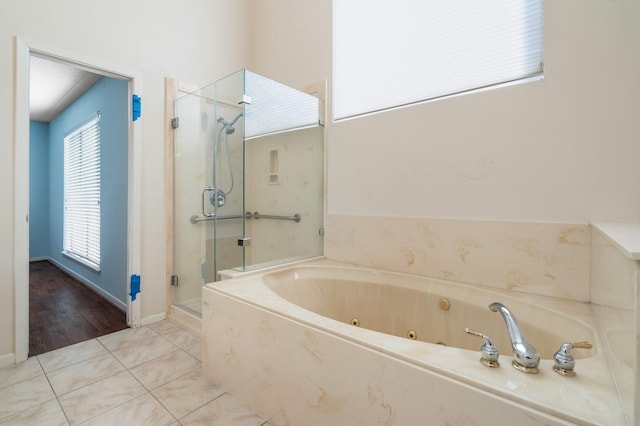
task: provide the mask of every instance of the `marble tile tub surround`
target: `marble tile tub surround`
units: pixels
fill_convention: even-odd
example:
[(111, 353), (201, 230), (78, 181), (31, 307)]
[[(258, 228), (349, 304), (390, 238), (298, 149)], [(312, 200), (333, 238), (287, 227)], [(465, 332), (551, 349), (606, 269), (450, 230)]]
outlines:
[(589, 302), (590, 224), (575, 224), (417, 218), (338, 215), (327, 215), (325, 227), (325, 254), (326, 258), (392, 271), (403, 272), (534, 294), (585, 302)]
[(201, 367), (202, 345), (200, 336), (185, 330), (165, 320), (141, 328), (125, 330), (30, 358), (23, 362), (0, 369), (0, 425), (209, 425), (213, 424), (247, 426), (269, 425), (266, 421), (220, 387), (205, 378)]
[(591, 302), (600, 305), (630, 310), (634, 310), (635, 308), (638, 267), (640, 260), (640, 224), (604, 223), (593, 223), (591, 246)]
[(634, 313), (640, 309), (640, 299), (637, 294), (640, 283), (640, 224), (600, 222), (589, 224), (572, 224), (388, 217), (336, 215), (327, 215), (325, 229), (325, 255), (329, 258), (378, 268), (462, 281), (522, 292), (590, 302), (604, 345), (603, 350), (609, 359), (628, 419), (640, 418), (640, 369), (630, 367), (640, 350), (640, 316)]
[(638, 424), (640, 417), (640, 370), (637, 357), (640, 352), (640, 313), (640, 300), (637, 295), (640, 284), (640, 223), (617, 223), (595, 222), (592, 228), (591, 261), (591, 294), (592, 310), (597, 321), (604, 345), (603, 349), (606, 353), (616, 381), (626, 414), (630, 424)]
[[(510, 367), (511, 355), (501, 355), (501, 368), (489, 369), (480, 364), (478, 352), (420, 342), (375, 332), (326, 318), (285, 301), (263, 284), (260, 274), (209, 284), (203, 289), (204, 311), (204, 372), (212, 379), (231, 389), (231, 393), (277, 424), (287, 425), (362, 424), (383, 424), (422, 425), (427, 417), (435, 424), (592, 424), (627, 425), (606, 357), (600, 351), (589, 358), (580, 360), (578, 375), (569, 379), (552, 372), (553, 360), (543, 359), (539, 374), (529, 376)], [(591, 327), (595, 327), (588, 304), (533, 295), (522, 295), (523, 302), (538, 306), (548, 304), (547, 309), (568, 313)], [(340, 266), (335, 261), (323, 260), (309, 263), (325, 263), (332, 267)], [(401, 275), (389, 276), (390, 283), (401, 279)], [(593, 344), (601, 346), (597, 337)]]

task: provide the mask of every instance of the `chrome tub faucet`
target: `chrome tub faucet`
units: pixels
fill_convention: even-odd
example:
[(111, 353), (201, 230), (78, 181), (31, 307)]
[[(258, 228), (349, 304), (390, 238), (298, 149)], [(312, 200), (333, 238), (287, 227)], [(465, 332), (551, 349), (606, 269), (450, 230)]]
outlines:
[(513, 367), (523, 372), (530, 373), (538, 373), (538, 367), (540, 360), (540, 355), (534, 346), (527, 341), (519, 327), (514, 316), (506, 306), (501, 303), (495, 302), (489, 305), (489, 309), (494, 312), (499, 312), (502, 316), (506, 324), (514, 354), (514, 359), (512, 362)]

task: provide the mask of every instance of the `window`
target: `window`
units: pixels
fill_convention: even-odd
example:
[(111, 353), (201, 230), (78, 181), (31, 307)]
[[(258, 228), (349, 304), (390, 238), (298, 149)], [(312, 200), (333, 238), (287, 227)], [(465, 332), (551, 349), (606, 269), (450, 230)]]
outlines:
[(100, 270), (100, 115), (99, 113), (64, 138), (64, 210), (63, 253), (75, 259), (96, 270)]
[(334, 119), (340, 119), (460, 93), (542, 75), (543, 24), (542, 0), (404, 0), (397, 2), (385, 0), (333, 0), (333, 83)]
[[(318, 125), (320, 119), (319, 114), (318, 99), (312, 96), (244, 69), (245, 93), (251, 98), (251, 102), (244, 105), (246, 118), (244, 122), (245, 130), (245, 137), (249, 138), (309, 126)], [(295, 104), (295, 108), (290, 107)]]

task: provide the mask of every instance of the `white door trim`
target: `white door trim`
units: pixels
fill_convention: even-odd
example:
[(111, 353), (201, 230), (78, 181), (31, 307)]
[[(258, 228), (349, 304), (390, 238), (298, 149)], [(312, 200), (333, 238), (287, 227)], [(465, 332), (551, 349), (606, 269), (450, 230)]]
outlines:
[[(78, 65), (96, 73), (129, 81), (129, 100), (134, 92), (142, 97), (142, 80), (139, 73), (111, 64), (21, 37), (15, 37), (15, 63), (14, 76), (15, 80), (14, 119), (14, 238), (13, 281), (15, 300), (15, 362), (23, 361), (28, 357), (29, 337), (29, 230), (28, 222), (29, 198), (29, 68), (31, 54), (36, 53)], [(128, 204), (128, 244), (127, 276), (141, 273), (141, 246), (142, 160), (142, 127), (139, 121), (130, 121), (129, 129)], [(130, 327), (139, 327), (141, 322), (141, 293), (138, 293), (134, 302), (128, 296), (127, 322)], [(131, 102), (128, 102), (129, 116), (132, 117)]]

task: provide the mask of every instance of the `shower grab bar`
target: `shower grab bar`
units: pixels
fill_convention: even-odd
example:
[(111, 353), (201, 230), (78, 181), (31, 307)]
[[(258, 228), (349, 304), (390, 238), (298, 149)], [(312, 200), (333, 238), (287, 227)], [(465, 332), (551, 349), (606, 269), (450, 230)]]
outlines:
[(220, 220), (239, 219), (243, 218), (250, 219), (252, 213), (248, 212), (244, 215), (239, 215), (217, 216), (213, 214), (205, 216), (200, 216), (194, 215), (190, 217), (190, 221), (193, 225), (199, 222), (207, 221)]
[(289, 220), (298, 223), (301, 221), (301, 216), (297, 213), (291, 216), (271, 215), (267, 215), (261, 214), (257, 212), (252, 213), (247, 211), (244, 215), (240, 215), (217, 216), (214, 214), (209, 214), (202, 216), (194, 215), (190, 217), (190, 221), (193, 225), (199, 222), (216, 220), (241, 219), (243, 218), (248, 219), (254, 218), (255, 219), (266, 219), (285, 220)]
[(289, 220), (298, 223), (302, 220), (300, 214), (295, 214), (290, 216), (274, 215), (269, 215), (261, 214), (257, 212), (254, 212), (252, 216), (255, 219), (266, 219), (285, 220)]

